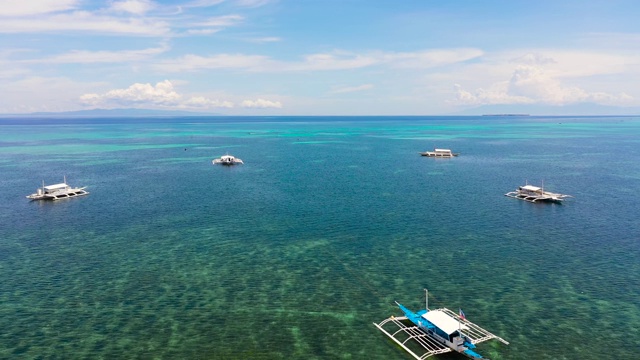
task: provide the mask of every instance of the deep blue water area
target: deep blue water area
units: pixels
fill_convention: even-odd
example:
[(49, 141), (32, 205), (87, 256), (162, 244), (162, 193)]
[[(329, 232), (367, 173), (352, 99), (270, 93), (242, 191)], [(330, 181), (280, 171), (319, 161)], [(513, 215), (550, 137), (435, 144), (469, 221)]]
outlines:
[[(509, 346), (491, 340), (478, 346), (478, 351), (493, 359), (636, 359), (640, 346), (640, 117), (210, 117), (103, 119), (0, 119), (0, 296), (0, 358), (15, 359), (407, 359), (411, 358), (372, 325), (392, 315), (402, 315), (393, 302), (397, 300), (415, 311), (424, 306), (424, 287), (430, 290), (430, 307), (462, 308), (468, 319), (511, 342)], [(70, 185), (88, 186), (89, 196), (53, 202), (31, 202), (24, 197), (41, 185), (62, 182), (64, 175)], [(574, 197), (561, 204), (533, 204), (502, 196), (526, 182)], [(448, 160), (422, 157), (417, 153), (435, 148), (450, 148), (461, 156)], [(242, 159), (246, 164), (233, 167), (213, 166), (210, 160), (228, 153)], [(458, 355), (440, 355), (437, 359), (460, 359)]]

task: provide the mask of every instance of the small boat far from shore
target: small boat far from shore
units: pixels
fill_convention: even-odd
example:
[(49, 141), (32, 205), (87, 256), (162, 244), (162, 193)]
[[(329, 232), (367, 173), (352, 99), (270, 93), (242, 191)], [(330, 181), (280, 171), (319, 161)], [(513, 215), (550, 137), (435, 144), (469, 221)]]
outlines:
[(442, 158), (448, 158), (455, 157), (459, 155), (459, 153), (454, 153), (449, 149), (441, 149), (435, 148), (434, 151), (419, 152), (421, 156), (433, 157)]
[(524, 186), (520, 186), (516, 191), (509, 192), (505, 194), (505, 196), (522, 200), (534, 203), (537, 202), (552, 202), (561, 203), (566, 198), (573, 197), (570, 195), (549, 192), (544, 190), (544, 187), (540, 187), (529, 185), (527, 182)]
[(228, 155), (224, 155), (219, 158), (213, 160), (212, 162), (213, 164), (230, 165), (244, 164), (242, 160), (233, 156), (226, 154)]
[(36, 193), (26, 196), (28, 198), (32, 200), (57, 200), (81, 196), (89, 194), (85, 189), (87, 187), (81, 187), (81, 188), (69, 186), (66, 182), (66, 175), (63, 183), (56, 184), (45, 186), (44, 181), (42, 187), (37, 189)]

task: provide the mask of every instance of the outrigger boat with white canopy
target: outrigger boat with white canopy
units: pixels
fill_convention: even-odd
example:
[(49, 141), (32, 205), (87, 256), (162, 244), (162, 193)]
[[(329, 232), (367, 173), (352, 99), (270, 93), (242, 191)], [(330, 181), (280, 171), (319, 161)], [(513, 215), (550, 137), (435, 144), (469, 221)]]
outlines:
[(459, 155), (459, 153), (454, 153), (449, 149), (441, 149), (435, 148), (434, 151), (430, 151), (420, 152), (421, 157), (422, 156), (432, 157), (443, 158), (448, 158), (455, 157)]
[(478, 343), (492, 339), (496, 339), (508, 346), (508, 342), (473, 323), (467, 320), (461, 309), (458, 314), (446, 308), (432, 310), (428, 309), (428, 292), (425, 288), (426, 296), (426, 308), (415, 313), (396, 302), (405, 315), (400, 317), (392, 316), (375, 325), (381, 331), (399, 345), (416, 359), (421, 360), (434, 355), (455, 351), (471, 359), (488, 359), (473, 351)]
[(534, 203), (537, 202), (555, 202), (560, 203), (566, 198), (573, 197), (569, 195), (549, 192), (544, 190), (544, 185), (540, 187), (530, 185), (526, 182), (525, 186), (521, 186), (515, 191), (509, 192), (505, 194), (505, 196), (522, 200)]
[(37, 189), (36, 193), (26, 196), (28, 198), (32, 200), (57, 200), (81, 196), (89, 194), (85, 189), (87, 187), (81, 187), (81, 188), (69, 186), (66, 182), (66, 175), (63, 183), (56, 184), (45, 186), (44, 182), (43, 180), (42, 187)]
[(229, 165), (244, 164), (242, 160), (233, 156), (226, 154), (228, 155), (224, 155), (219, 158), (213, 160), (212, 163), (214, 164)]

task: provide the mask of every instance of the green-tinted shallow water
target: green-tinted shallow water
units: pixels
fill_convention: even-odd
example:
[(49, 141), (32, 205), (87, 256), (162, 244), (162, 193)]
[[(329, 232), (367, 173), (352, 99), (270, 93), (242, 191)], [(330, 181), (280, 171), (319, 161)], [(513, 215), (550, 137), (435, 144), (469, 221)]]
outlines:
[[(640, 120), (636, 118), (313, 118), (201, 118), (100, 120), (0, 120), (0, 359), (87, 359), (410, 359), (371, 324), (399, 314), (394, 299), (416, 311), (424, 304), (423, 288), (430, 288), (430, 307), (463, 308), (468, 318), (509, 341), (509, 347), (493, 341), (481, 344), (478, 351), (493, 359), (632, 359), (640, 352), (640, 230), (638, 193), (640, 189)], [(44, 181), (58, 183), (65, 174), (70, 184), (89, 187), (89, 196), (56, 202), (29, 202), (25, 197)], [(576, 197), (563, 205), (530, 204), (502, 196), (527, 181)], [(454, 159), (428, 159), (417, 154), (434, 147), (451, 148), (462, 155)], [(231, 168), (211, 166), (211, 160), (227, 152), (243, 159), (246, 165)], [(460, 359), (457, 354), (436, 359)]]

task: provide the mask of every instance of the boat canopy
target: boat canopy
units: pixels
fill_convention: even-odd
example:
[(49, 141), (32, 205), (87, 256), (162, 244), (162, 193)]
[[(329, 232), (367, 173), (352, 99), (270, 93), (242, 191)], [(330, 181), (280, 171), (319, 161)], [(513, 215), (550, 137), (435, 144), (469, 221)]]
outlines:
[(64, 189), (68, 187), (69, 186), (65, 183), (59, 183), (61, 184), (56, 184), (45, 186), (45, 190), (53, 190)]
[(421, 316), (422, 317), (449, 335), (460, 329), (467, 329), (467, 327), (461, 323), (444, 312), (439, 310), (432, 310)]
[(531, 191), (540, 191), (541, 189), (542, 188), (530, 185), (524, 185), (526, 186), (522, 186), (521, 189)]
[(437, 149), (437, 148), (433, 150), (436, 152), (444, 152), (449, 153), (452, 151), (449, 149)]

